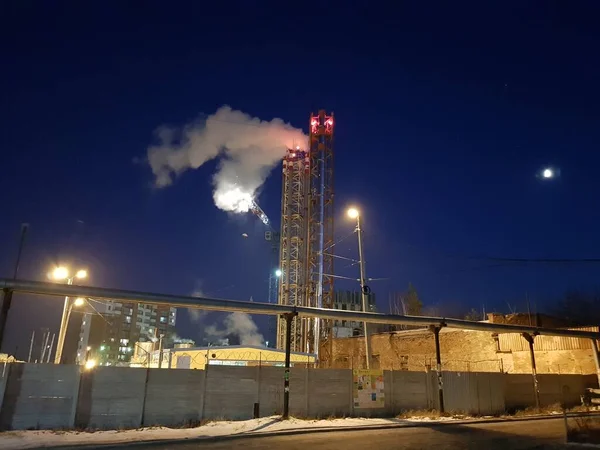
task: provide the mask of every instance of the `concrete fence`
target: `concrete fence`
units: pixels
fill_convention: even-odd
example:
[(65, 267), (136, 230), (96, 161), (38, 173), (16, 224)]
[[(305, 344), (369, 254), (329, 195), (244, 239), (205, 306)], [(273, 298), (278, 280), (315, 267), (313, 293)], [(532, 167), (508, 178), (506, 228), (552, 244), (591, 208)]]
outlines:
[[(95, 429), (132, 428), (155, 425), (178, 426), (214, 419), (250, 419), (257, 412), (264, 417), (282, 413), (284, 368), (275, 367), (259, 367), (208, 366), (207, 370), (161, 369), (98, 367), (90, 371), (81, 371), (80, 366), (14, 363), (6, 366), (0, 373), (0, 428), (5, 429), (54, 429), (87, 428)], [(436, 374), (432, 372), (384, 371), (384, 407), (364, 409), (355, 408), (353, 393), (353, 372), (346, 369), (316, 369), (292, 368), (290, 379), (290, 414), (297, 417), (371, 416), (391, 417), (405, 410), (437, 409), (438, 405), (438, 387)], [(493, 373), (443, 372), (444, 397), (446, 410), (485, 415), (502, 413), (507, 409), (533, 406), (535, 401), (531, 376)], [(539, 375), (541, 404), (566, 403), (576, 404), (585, 387), (597, 385), (595, 376), (566, 375)]]

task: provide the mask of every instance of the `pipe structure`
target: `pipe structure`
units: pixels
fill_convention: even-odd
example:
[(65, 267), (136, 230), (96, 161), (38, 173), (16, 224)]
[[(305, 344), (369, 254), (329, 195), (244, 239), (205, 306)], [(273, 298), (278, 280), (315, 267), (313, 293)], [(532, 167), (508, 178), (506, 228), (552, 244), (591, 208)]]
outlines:
[(526, 333), (539, 335), (558, 336), (593, 339), (600, 339), (600, 333), (585, 331), (487, 323), (437, 317), (395, 315), (324, 308), (305, 307), (202, 297), (191, 297), (104, 288), (22, 280), (5, 279), (0, 279), (0, 287), (5, 293), (20, 292), (41, 295), (89, 297), (99, 300), (111, 300), (119, 302), (137, 302), (147, 304), (167, 304), (173, 307), (195, 308), (216, 311), (237, 311), (255, 314), (278, 315), (293, 313), (303, 317), (314, 317), (326, 319), (388, 324), (401, 324), (427, 327), (431, 325), (435, 326), (501, 333)]

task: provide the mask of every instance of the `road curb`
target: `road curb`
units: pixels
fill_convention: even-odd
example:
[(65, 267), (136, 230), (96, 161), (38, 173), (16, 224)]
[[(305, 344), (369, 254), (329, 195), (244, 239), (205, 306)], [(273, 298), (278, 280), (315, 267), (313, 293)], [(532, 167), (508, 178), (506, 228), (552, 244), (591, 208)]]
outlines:
[[(113, 448), (133, 448), (141, 446), (155, 446), (184, 443), (211, 443), (243, 439), (310, 434), (338, 432), (355, 432), (373, 430), (381, 430), (401, 428), (424, 428), (482, 424), (502, 423), (558, 419), (562, 419), (562, 415), (549, 415), (512, 418), (470, 419), (460, 420), (436, 421), (396, 423), (358, 426), (354, 427), (346, 427), (300, 428), (285, 430), (258, 432), (244, 432), (230, 435), (181, 438), (160, 439), (128, 442), (120, 442), (97, 444), (74, 444), (43, 447), (55, 450), (70, 450), (74, 449), (95, 450), (105, 450)], [(570, 418), (581, 414), (571, 414)]]

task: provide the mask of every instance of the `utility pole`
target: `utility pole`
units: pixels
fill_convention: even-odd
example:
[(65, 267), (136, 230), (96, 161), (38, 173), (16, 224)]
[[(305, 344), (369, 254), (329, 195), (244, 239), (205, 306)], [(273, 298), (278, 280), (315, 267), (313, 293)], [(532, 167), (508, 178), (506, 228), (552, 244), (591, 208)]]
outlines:
[[(354, 208), (348, 210), (349, 217), (356, 218), (357, 221), (356, 230), (358, 237), (359, 256), (360, 276), (360, 282), (362, 305), (363, 312), (368, 312), (368, 304), (367, 293), (368, 287), (366, 284), (366, 280), (367, 282), (362, 238), (362, 231), (360, 221), (360, 214), (358, 210)], [(368, 332), (368, 322), (363, 322), (365, 346), (365, 351), (366, 369), (370, 369), (370, 363), (371, 357), (370, 352)]]

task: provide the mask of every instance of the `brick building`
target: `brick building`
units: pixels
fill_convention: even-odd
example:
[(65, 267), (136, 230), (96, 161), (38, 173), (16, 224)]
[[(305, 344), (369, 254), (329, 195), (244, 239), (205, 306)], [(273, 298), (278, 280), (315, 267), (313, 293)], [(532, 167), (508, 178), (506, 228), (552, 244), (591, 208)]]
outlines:
[[(527, 344), (520, 334), (499, 334), (488, 332), (446, 328), (440, 330), (440, 341), (442, 365), (443, 370), (452, 371), (523, 373), (531, 373), (530, 353)], [(372, 359), (371, 364), (372, 368), (391, 370), (425, 371), (435, 368), (436, 357), (433, 332), (425, 329), (372, 334), (370, 338)], [(596, 369), (590, 341), (586, 339), (569, 338), (546, 336), (537, 336), (534, 348), (538, 373), (587, 374), (596, 374)], [(364, 337), (349, 337), (333, 339), (332, 368), (360, 368), (364, 366)], [(520, 318), (489, 315), (489, 322), (517, 324)], [(554, 321), (548, 316), (537, 318), (545, 326), (559, 326), (560, 319)], [(598, 331), (598, 327), (584, 328), (591, 331)], [(324, 361), (325, 367), (329, 363)]]

